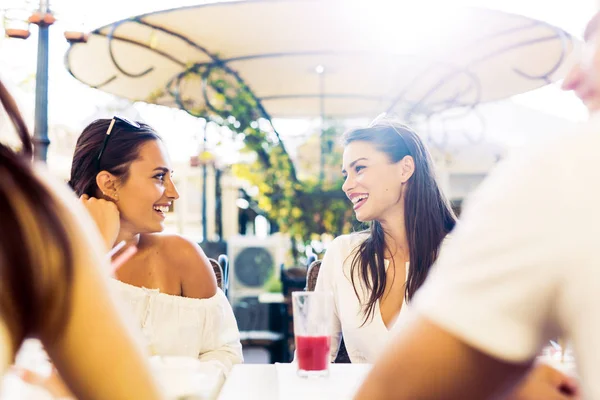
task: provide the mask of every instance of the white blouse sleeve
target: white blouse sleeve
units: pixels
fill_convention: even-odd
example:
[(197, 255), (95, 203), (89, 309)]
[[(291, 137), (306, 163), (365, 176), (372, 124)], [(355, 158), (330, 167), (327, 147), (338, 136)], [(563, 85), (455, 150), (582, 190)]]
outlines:
[(342, 259), (340, 255), (341, 250), (339, 238), (336, 238), (330, 245), (323, 258), (320, 268), (315, 288), (315, 291), (329, 291), (333, 293), (333, 304), (332, 329), (330, 351), (330, 361), (333, 362), (337, 356), (341, 340), (342, 330), (338, 311), (337, 298), (337, 287), (335, 279), (335, 269), (342, 270)]
[(217, 294), (210, 300), (214, 300), (205, 311), (205, 322), (202, 331), (202, 340), (199, 357), (199, 361), (213, 363), (227, 376), (234, 364), (243, 363), (242, 347), (240, 341), (240, 335), (232, 309), (224, 293), (219, 289), (217, 289)]

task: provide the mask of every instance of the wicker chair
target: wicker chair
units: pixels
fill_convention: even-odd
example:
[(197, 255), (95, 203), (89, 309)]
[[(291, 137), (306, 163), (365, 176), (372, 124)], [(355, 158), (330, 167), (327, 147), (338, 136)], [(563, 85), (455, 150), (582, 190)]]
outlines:
[(228, 296), (229, 280), (229, 265), (228, 258), (226, 255), (222, 254), (218, 256), (218, 263), (221, 267), (223, 273), (222, 277), (222, 289), (226, 296)]
[[(306, 291), (314, 291), (316, 284), (321, 264), (321, 260), (316, 260), (309, 266), (307, 274), (307, 284)], [(344, 342), (342, 338), (337, 356), (334, 362), (337, 363), (351, 363), (351, 362), (347, 353)]]
[(309, 291), (314, 291), (314, 290), (316, 286), (318, 276), (321, 264), (321, 260), (316, 260), (311, 263), (308, 268), (307, 277), (307, 283), (306, 290)]
[(224, 279), (224, 275), (223, 270), (219, 262), (209, 257), (209, 261), (213, 269), (217, 282), (218, 287), (222, 290), (225, 291)]

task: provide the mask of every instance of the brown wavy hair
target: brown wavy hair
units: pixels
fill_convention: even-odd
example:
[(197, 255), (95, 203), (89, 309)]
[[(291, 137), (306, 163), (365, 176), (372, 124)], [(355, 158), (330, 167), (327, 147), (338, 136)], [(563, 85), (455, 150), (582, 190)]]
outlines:
[(31, 136), (14, 100), (4, 85), (0, 81), (0, 100), (21, 139), (21, 149), (17, 152), (0, 143), (0, 219), (0, 226), (2, 230), (0, 237), (0, 316), (8, 328), (14, 351), (27, 336), (40, 336), (53, 341), (60, 336), (69, 314), (74, 254), (65, 223), (61, 217), (64, 212), (64, 208), (34, 173), (31, 162), (33, 147)]
[(91, 197), (101, 197), (96, 181), (97, 174), (103, 170), (107, 171), (121, 179), (123, 183), (127, 180), (131, 163), (137, 159), (142, 145), (150, 140), (162, 140), (153, 128), (146, 124), (139, 122), (140, 129), (120, 123), (115, 124), (111, 133), (110, 138), (103, 153), (100, 166), (96, 162), (112, 119), (98, 119), (89, 124), (82, 132), (77, 141), (72, 162), (71, 173), (69, 184), (78, 196), (85, 194)]
[[(449, 203), (436, 182), (432, 157), (418, 135), (409, 127), (393, 121), (382, 121), (367, 128), (357, 129), (346, 132), (343, 138), (344, 146), (356, 141), (370, 142), (380, 151), (386, 154), (392, 163), (397, 163), (406, 156), (410, 156), (414, 159), (415, 171), (408, 181), (404, 199), (405, 227), (409, 249), (410, 266), (405, 287), (405, 298), (409, 301), (424, 282), (432, 265), (437, 259), (439, 248), (444, 238), (455, 226), (456, 218)], [(363, 324), (373, 317), (377, 301), (384, 296), (386, 285), (386, 276), (384, 257), (386, 247), (384, 229), (378, 221), (371, 221), (368, 238), (356, 250), (351, 265), (351, 278), (357, 298), (358, 291), (354, 276), (358, 276), (361, 282), (370, 294), (363, 311), (365, 317)]]

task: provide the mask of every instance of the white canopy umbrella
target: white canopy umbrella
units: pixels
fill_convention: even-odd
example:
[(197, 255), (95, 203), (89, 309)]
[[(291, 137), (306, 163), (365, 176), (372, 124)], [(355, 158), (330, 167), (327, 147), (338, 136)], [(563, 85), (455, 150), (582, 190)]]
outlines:
[(374, 116), (384, 111), (407, 118), (418, 115), (425, 116), (454, 107), (474, 107), (480, 103), (504, 98), (534, 89), (561, 78), (564, 74), (565, 61), (574, 51), (578, 43), (572, 36), (557, 27), (521, 16), (479, 8), (451, 8), (440, 4), (403, 2), (316, 0), (248, 0), (206, 4), (150, 13), (122, 20), (94, 30), (86, 43), (74, 43), (67, 52), (65, 62), (72, 75), (86, 84), (128, 99), (182, 108), (194, 115), (227, 106), (228, 97), (219, 96), (212, 85), (203, 85), (203, 77), (211, 81), (226, 79), (229, 89), (246, 86), (257, 102), (263, 117), (328, 117), (337, 119)]
[[(65, 57), (66, 67), (73, 76), (88, 85), (128, 99), (180, 108), (195, 116), (206, 116), (212, 113), (225, 117), (240, 102), (257, 108), (252, 118), (330, 118), (334, 119), (371, 118), (385, 111), (408, 120), (423, 118), (454, 108), (474, 109), (478, 104), (505, 98), (543, 86), (562, 77), (570, 55), (574, 53), (578, 43), (571, 35), (550, 24), (522, 16), (480, 8), (452, 8), (445, 4), (450, 1), (318, 0), (247, 0), (212, 3), (149, 13), (118, 21), (94, 30), (86, 42), (72, 44)], [(321, 135), (320, 179), (323, 183), (326, 139)], [(272, 143), (286, 151), (276, 131)], [(290, 180), (298, 181), (290, 159)], [(203, 216), (207, 208), (203, 201)]]

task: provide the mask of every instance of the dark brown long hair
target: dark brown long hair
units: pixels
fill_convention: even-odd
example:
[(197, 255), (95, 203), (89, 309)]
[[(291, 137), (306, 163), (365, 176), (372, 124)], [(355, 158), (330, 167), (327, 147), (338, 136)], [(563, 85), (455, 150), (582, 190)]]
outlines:
[(98, 119), (87, 126), (78, 138), (73, 158), (69, 184), (78, 196), (85, 194), (92, 197), (99, 197), (98, 188), (96, 181), (97, 174), (103, 170), (110, 172), (125, 182), (128, 177), (130, 164), (138, 158), (141, 146), (146, 142), (152, 140), (161, 140), (160, 136), (149, 125), (138, 122), (140, 129), (123, 123), (116, 123), (111, 132), (110, 138), (102, 155), (100, 167), (97, 163), (97, 159), (103, 144), (111, 119)]
[(61, 211), (65, 209), (46, 188), (33, 172), (31, 161), (33, 146), (28, 130), (14, 100), (4, 85), (0, 81), (0, 100), (21, 139), (22, 145), (19, 154), (4, 145), (0, 144), (0, 215), (0, 225), (2, 232), (0, 236), (0, 315), (9, 330), (13, 350), (17, 348), (25, 337), (42, 335), (50, 341), (60, 336), (68, 315), (71, 295), (70, 288), (73, 276), (73, 250)]
[[(410, 266), (405, 287), (405, 298), (409, 301), (425, 280), (432, 265), (437, 259), (439, 248), (444, 238), (455, 226), (456, 218), (447, 200), (436, 182), (434, 171), (433, 161), (430, 154), (417, 134), (407, 126), (391, 121), (382, 121), (370, 127), (346, 132), (343, 139), (344, 146), (357, 141), (369, 142), (376, 146), (377, 150), (386, 153), (391, 163), (397, 163), (406, 156), (411, 156), (414, 160), (415, 167), (413, 175), (408, 180), (404, 199), (405, 227), (409, 249)], [(351, 278), (357, 297), (358, 291), (355, 275), (359, 276), (361, 282), (370, 294), (364, 308), (365, 322), (373, 317), (376, 303), (384, 294), (386, 286), (386, 274), (384, 262), (384, 256), (386, 248), (384, 230), (379, 221), (371, 221), (368, 238), (356, 249), (351, 266)]]

